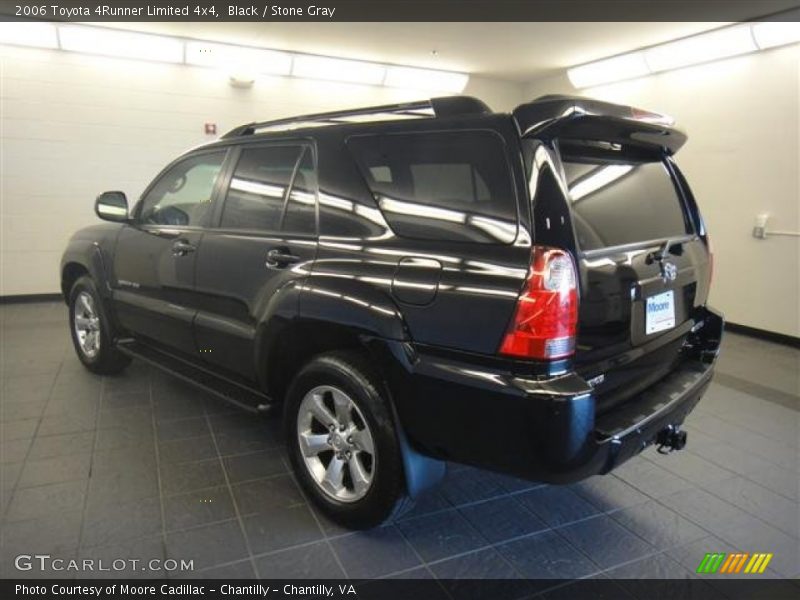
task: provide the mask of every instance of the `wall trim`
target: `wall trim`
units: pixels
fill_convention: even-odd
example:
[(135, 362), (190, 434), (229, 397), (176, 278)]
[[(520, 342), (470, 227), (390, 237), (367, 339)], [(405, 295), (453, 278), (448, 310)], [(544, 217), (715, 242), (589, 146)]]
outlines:
[(793, 336), (770, 331), (730, 322), (725, 322), (725, 329), (731, 332), (741, 334), (760, 339), (796, 348), (800, 348), (800, 337)]
[(11, 295), (0, 296), (0, 305), (10, 304), (60, 301), (64, 300), (62, 294), (54, 293), (48, 293), (44, 294), (33, 294)]

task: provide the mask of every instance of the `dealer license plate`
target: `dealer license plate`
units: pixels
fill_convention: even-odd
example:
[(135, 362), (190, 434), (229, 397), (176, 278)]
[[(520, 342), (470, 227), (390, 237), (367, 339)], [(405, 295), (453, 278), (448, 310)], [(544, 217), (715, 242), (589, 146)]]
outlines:
[(661, 331), (669, 329), (675, 326), (675, 312), (674, 291), (671, 290), (651, 297), (646, 299), (646, 334), (649, 335)]

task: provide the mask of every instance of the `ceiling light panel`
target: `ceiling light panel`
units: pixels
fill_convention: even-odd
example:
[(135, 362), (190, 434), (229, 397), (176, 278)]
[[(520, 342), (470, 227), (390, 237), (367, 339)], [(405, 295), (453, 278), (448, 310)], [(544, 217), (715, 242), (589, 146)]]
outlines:
[(384, 85), (392, 87), (421, 90), (442, 91), (457, 93), (462, 92), (466, 86), (469, 78), (467, 74), (397, 66), (388, 66)]
[(749, 25), (741, 25), (718, 30), (655, 46), (644, 51), (644, 55), (648, 66), (652, 72), (659, 72), (712, 61), (756, 51), (758, 49), (753, 38)]
[(295, 55), (293, 62), (292, 75), (296, 77), (376, 85), (382, 84), (386, 74), (386, 67), (379, 64), (315, 56)]
[(58, 39), (55, 25), (47, 23), (29, 22), (0, 22), (0, 44), (7, 44), (54, 49), (58, 47)]
[(764, 22), (752, 24), (753, 35), (759, 48), (764, 49), (800, 42), (800, 22)]
[(186, 46), (186, 64), (223, 69), (229, 72), (237, 72), (241, 71), (279, 75), (288, 75), (291, 70), (292, 55), (281, 52), (255, 48), (198, 41), (187, 41)]
[(583, 88), (640, 77), (651, 74), (642, 52), (634, 52), (607, 59), (597, 61), (569, 69), (567, 73), (570, 81), (576, 88)]
[(174, 38), (93, 27), (68, 25), (59, 27), (59, 35), (61, 48), (65, 50), (115, 57), (174, 63), (182, 63), (184, 59), (184, 43), (180, 40)]

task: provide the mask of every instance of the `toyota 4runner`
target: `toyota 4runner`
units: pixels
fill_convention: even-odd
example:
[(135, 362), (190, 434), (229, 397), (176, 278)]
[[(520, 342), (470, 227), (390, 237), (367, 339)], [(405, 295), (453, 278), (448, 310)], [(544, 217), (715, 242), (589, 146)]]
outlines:
[(664, 115), (578, 97), (546, 96), (499, 115), (471, 97), (455, 97), (246, 124), (178, 158), (158, 175), (132, 209), (122, 192), (105, 192), (96, 199), (96, 214), (107, 222), (80, 230), (70, 240), (61, 264), (61, 286), (69, 307), (71, 334), (78, 357), (89, 370), (107, 375), (122, 370), (135, 356), (253, 411), (283, 413), (289, 456), (300, 485), (325, 512), (350, 527), (370, 527), (389, 519), (441, 478), (447, 460), (553, 483), (566, 483), (609, 471), (653, 443), (663, 451), (682, 448), (687, 438), (679, 426), (709, 386), (723, 328), (722, 316), (706, 306), (713, 267), (708, 236), (692, 192), (672, 157), (687, 139)]

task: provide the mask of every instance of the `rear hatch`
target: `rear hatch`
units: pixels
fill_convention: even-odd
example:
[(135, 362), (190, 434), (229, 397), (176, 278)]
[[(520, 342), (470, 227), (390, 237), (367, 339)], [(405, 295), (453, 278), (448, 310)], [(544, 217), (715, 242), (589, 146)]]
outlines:
[[(694, 324), (697, 308), (706, 302), (710, 268), (705, 231), (691, 195), (670, 156), (685, 139), (668, 138), (675, 130), (652, 122), (655, 115), (623, 107), (592, 102), (592, 109), (554, 120), (528, 133), (526, 159), (531, 161), (530, 177), (540, 180), (530, 186), (535, 192), (533, 208), (536, 243), (570, 247), (578, 268), (579, 305), (575, 369), (594, 386), (600, 413), (629, 399), (665, 376), (680, 361), (683, 343)], [(556, 178), (558, 185), (544, 185), (546, 177)]]

